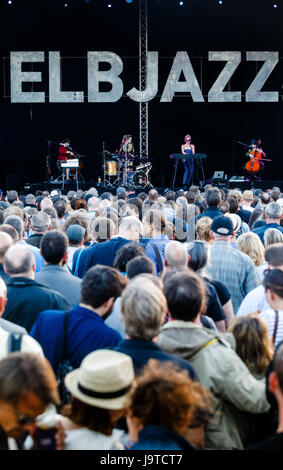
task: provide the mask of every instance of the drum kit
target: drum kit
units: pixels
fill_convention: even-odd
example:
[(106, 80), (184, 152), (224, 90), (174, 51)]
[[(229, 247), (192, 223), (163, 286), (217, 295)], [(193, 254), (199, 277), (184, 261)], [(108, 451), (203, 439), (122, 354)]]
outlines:
[[(134, 156), (130, 155), (126, 157), (118, 153), (114, 154), (104, 149), (103, 153), (104, 159), (103, 172), (104, 170), (104, 186), (116, 187), (117, 186), (127, 186), (131, 185), (141, 189), (151, 184), (149, 178), (149, 174), (152, 168), (152, 163), (143, 159), (142, 163), (139, 156)], [(138, 165), (134, 164), (137, 160), (140, 161)]]

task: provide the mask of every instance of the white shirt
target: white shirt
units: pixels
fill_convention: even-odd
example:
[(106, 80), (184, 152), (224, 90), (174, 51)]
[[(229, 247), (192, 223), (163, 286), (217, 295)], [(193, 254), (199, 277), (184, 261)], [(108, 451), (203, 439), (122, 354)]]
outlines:
[(253, 212), (254, 210), (254, 208), (250, 206), (242, 204), (242, 208), (245, 210), (250, 211), (248, 212)]
[(72, 271), (73, 257), (75, 252), (79, 249), (84, 248), (83, 246), (79, 247), (78, 246), (74, 247), (73, 246), (69, 246), (67, 250), (68, 256), (68, 260), (67, 264), (71, 271)]
[[(259, 317), (263, 319), (266, 323), (268, 328), (269, 334), (272, 340), (272, 338), (274, 333), (275, 321), (276, 316), (274, 310), (269, 308), (269, 309), (260, 314)], [(275, 349), (279, 342), (283, 340), (283, 311), (278, 311), (279, 316), (277, 332), (276, 335), (274, 345)]]
[(123, 431), (116, 429), (113, 430), (112, 435), (107, 436), (99, 432), (94, 431), (87, 428), (79, 428), (66, 431), (66, 435), (65, 444), (64, 450), (123, 450), (124, 446), (119, 442), (120, 438), (125, 434)]
[(258, 279), (260, 283), (263, 281), (264, 277), (264, 272), (268, 267), (267, 263), (264, 263), (259, 266), (256, 266), (256, 271)]
[(265, 293), (265, 288), (261, 285), (260, 285), (248, 293), (243, 300), (238, 311), (236, 315), (238, 317), (248, 315), (258, 310), (262, 312), (266, 310), (271, 309), (267, 301)]
[[(43, 357), (44, 357), (43, 351), (39, 343), (34, 339), (25, 333), (22, 337), (21, 348), (21, 352), (27, 352), (36, 353)], [(8, 355), (8, 343), (9, 333), (6, 331), (1, 327), (0, 328), (0, 361)]]

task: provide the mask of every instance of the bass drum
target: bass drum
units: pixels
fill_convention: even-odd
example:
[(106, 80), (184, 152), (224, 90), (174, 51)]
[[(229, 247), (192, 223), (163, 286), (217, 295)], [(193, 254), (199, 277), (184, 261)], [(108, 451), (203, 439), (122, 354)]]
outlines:
[(144, 188), (147, 186), (148, 182), (148, 177), (146, 172), (141, 170), (140, 171), (136, 171), (133, 176), (133, 185), (136, 187), (140, 188)]
[(105, 164), (105, 173), (110, 176), (117, 176), (118, 170), (118, 165), (117, 161), (113, 160), (114, 161), (106, 161)]

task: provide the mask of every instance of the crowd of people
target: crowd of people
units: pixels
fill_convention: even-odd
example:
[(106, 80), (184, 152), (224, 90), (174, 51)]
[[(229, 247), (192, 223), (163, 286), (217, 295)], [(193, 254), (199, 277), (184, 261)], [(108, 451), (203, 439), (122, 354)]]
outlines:
[(203, 189), (192, 185), (188, 191), (167, 189), (161, 196), (155, 188), (140, 193), (132, 187), (118, 187), (115, 194), (106, 191), (99, 196), (96, 188), (62, 194), (60, 190), (42, 191), (25, 195), (11, 189), (0, 198), (0, 449), (115, 450), (283, 450), (283, 195), (278, 187), (267, 190), (220, 189), (207, 184)]

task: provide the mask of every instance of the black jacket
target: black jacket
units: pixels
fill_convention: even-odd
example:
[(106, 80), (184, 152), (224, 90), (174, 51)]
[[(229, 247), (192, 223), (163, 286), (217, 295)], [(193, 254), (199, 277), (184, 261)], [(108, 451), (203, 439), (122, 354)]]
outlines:
[(36, 247), (40, 249), (40, 245), (43, 234), (32, 234), (25, 240), (26, 242), (27, 243)]
[(11, 279), (7, 284), (7, 294), (8, 300), (3, 317), (5, 319), (24, 327), (29, 333), (38, 316), (42, 311), (49, 309), (63, 310), (65, 311), (71, 308), (66, 299), (60, 294), (43, 286), (35, 281), (24, 277), (17, 277)]

